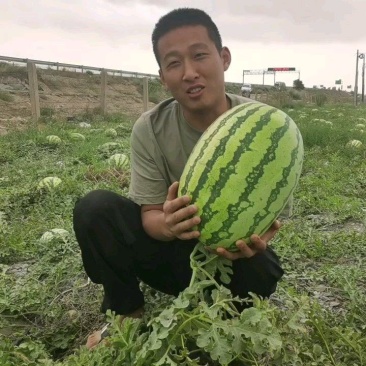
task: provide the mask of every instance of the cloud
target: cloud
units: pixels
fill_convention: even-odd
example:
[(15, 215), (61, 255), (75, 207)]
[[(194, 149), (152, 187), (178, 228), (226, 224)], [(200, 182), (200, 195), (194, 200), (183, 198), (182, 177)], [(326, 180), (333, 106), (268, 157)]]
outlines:
[[(366, 0), (307, 0), (302, 2), (291, 0), (232, 0), (228, 1), (216, 0), (200, 0), (199, 7), (208, 12), (219, 27), (225, 38), (256, 42), (325, 43), (329, 42), (346, 43), (353, 41), (366, 41), (366, 33), (364, 29), (364, 14), (366, 14)], [(188, 0), (183, 2), (178, 0), (138, 0), (138, 4), (161, 9), (161, 14), (178, 7), (197, 7), (197, 1)], [(118, 6), (136, 3), (136, 1), (116, 0), (105, 0), (105, 2)]]
[[(330, 42), (347, 43), (351, 41), (366, 40), (366, 35), (362, 28), (364, 23), (363, 18), (366, 13), (366, 1), (354, 0), (308, 0), (301, 3), (289, 0), (278, 0), (270, 2), (264, 1), (250, 0), (238, 3), (238, 7), (233, 7), (232, 2), (227, 2), (228, 10), (218, 20), (225, 32), (230, 38), (265, 42), (318, 43), (326, 43)], [(238, 32), (240, 25), (244, 25), (245, 32)]]
[(53, 29), (68, 33), (75, 37), (89, 35), (95, 37), (102, 38), (107, 42), (129, 42), (134, 40), (137, 36), (142, 36), (141, 41), (144, 42), (144, 38), (149, 42), (149, 38), (153, 25), (153, 21), (149, 19), (149, 14), (142, 10), (140, 4), (131, 2), (130, 6), (115, 5), (111, 2), (107, 2), (103, 0), (93, 0), (93, 6), (90, 6), (90, 2), (86, 0), (76, 0), (72, 2), (39, 0), (37, 6), (26, 1), (20, 0), (15, 0), (10, 4), (5, 6), (5, 11), (0, 11), (0, 22), (15, 24), (19, 27), (25, 27), (33, 29), (42, 29), (46, 32)]
[[(201, 0), (199, 7), (208, 12), (219, 27), (225, 43), (231, 40), (247, 42), (278, 43), (327, 43), (331, 42), (346, 43), (366, 40), (363, 17), (366, 12), (366, 0), (307, 0), (302, 2), (291, 0), (232, 0), (227, 2), (219, 0)], [(36, 6), (27, 0), (14, 0), (0, 5), (0, 21), (34, 29), (57, 29), (76, 37), (80, 35), (92, 35), (111, 43), (140, 42), (143, 47), (150, 45), (150, 35), (157, 20), (168, 11), (181, 6), (197, 7), (197, 1), (159, 0), (93, 0), (92, 5), (89, 0), (59, 1), (38, 0)]]
[[(242, 79), (242, 69), (253, 69), (277, 66), (293, 66), (301, 70), (301, 76), (306, 84), (330, 84), (341, 77), (348, 85), (354, 83), (354, 67), (356, 48), (366, 52), (366, 35), (363, 18), (366, 13), (366, 0), (260, 0), (203, 0), (199, 2), (191, 0), (74, 0), (70, 1), (56, 0), (36, 0), (32, 2), (25, 0), (0, 1), (0, 23), (3, 30), (0, 34), (1, 53), (8, 56), (38, 59), (153, 73), (157, 73), (157, 65), (153, 56), (150, 38), (154, 25), (162, 15), (175, 8), (184, 6), (201, 8), (209, 13), (220, 29), (225, 45), (229, 46), (233, 55), (233, 62), (227, 74), (228, 81), (237, 81)], [(289, 83), (293, 75), (289, 74)]]

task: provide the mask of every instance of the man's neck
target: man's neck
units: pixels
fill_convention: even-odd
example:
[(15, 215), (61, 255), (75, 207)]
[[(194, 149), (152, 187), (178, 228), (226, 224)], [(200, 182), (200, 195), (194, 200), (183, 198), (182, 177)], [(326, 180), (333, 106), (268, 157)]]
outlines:
[(195, 129), (199, 131), (204, 132), (218, 117), (231, 108), (231, 101), (226, 95), (225, 102), (213, 110), (208, 112), (206, 111), (199, 111), (192, 113), (188, 111), (183, 110), (183, 114), (187, 122)]

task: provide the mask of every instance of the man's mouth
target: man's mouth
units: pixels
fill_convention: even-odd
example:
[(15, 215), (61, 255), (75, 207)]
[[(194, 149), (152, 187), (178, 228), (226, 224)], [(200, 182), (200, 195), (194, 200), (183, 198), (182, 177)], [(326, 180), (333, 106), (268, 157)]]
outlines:
[(195, 88), (188, 90), (189, 95), (190, 94), (194, 94), (199, 92), (204, 88), (202, 87), (195, 87)]

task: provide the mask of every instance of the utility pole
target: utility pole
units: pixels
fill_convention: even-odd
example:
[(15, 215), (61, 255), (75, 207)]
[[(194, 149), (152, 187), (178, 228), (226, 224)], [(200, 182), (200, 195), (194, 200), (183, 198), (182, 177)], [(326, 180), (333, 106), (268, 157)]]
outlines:
[(362, 101), (364, 104), (365, 88), (365, 53), (363, 53), (359, 56), (362, 60), (363, 58), (362, 73)]
[(359, 54), (359, 50), (357, 50), (356, 61), (356, 71), (355, 78), (354, 95), (354, 105), (357, 106), (357, 102), (358, 86), (358, 64)]

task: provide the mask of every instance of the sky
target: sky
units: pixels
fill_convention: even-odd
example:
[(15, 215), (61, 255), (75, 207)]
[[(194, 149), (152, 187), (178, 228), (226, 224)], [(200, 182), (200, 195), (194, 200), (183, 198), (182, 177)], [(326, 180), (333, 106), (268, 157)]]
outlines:
[[(243, 82), (243, 70), (260, 70), (272, 67), (295, 67), (306, 87), (316, 85), (335, 86), (335, 80), (341, 79), (344, 87), (355, 84), (356, 52), (366, 53), (366, 0), (202, 0), (198, 1), (156, 0), (0, 0), (0, 55), (41, 60), (76, 64), (139, 72), (157, 74), (158, 67), (152, 51), (151, 34), (155, 24), (163, 14), (180, 7), (197, 7), (207, 12), (219, 28), (224, 45), (231, 50), (232, 62), (225, 76), (226, 81)], [(276, 73), (276, 81), (282, 81), (289, 85), (298, 77), (298, 73)], [(245, 76), (245, 82), (262, 84), (263, 76)], [(264, 83), (270, 85), (274, 83), (273, 75), (265, 75)], [(362, 59), (359, 70), (361, 76)]]

